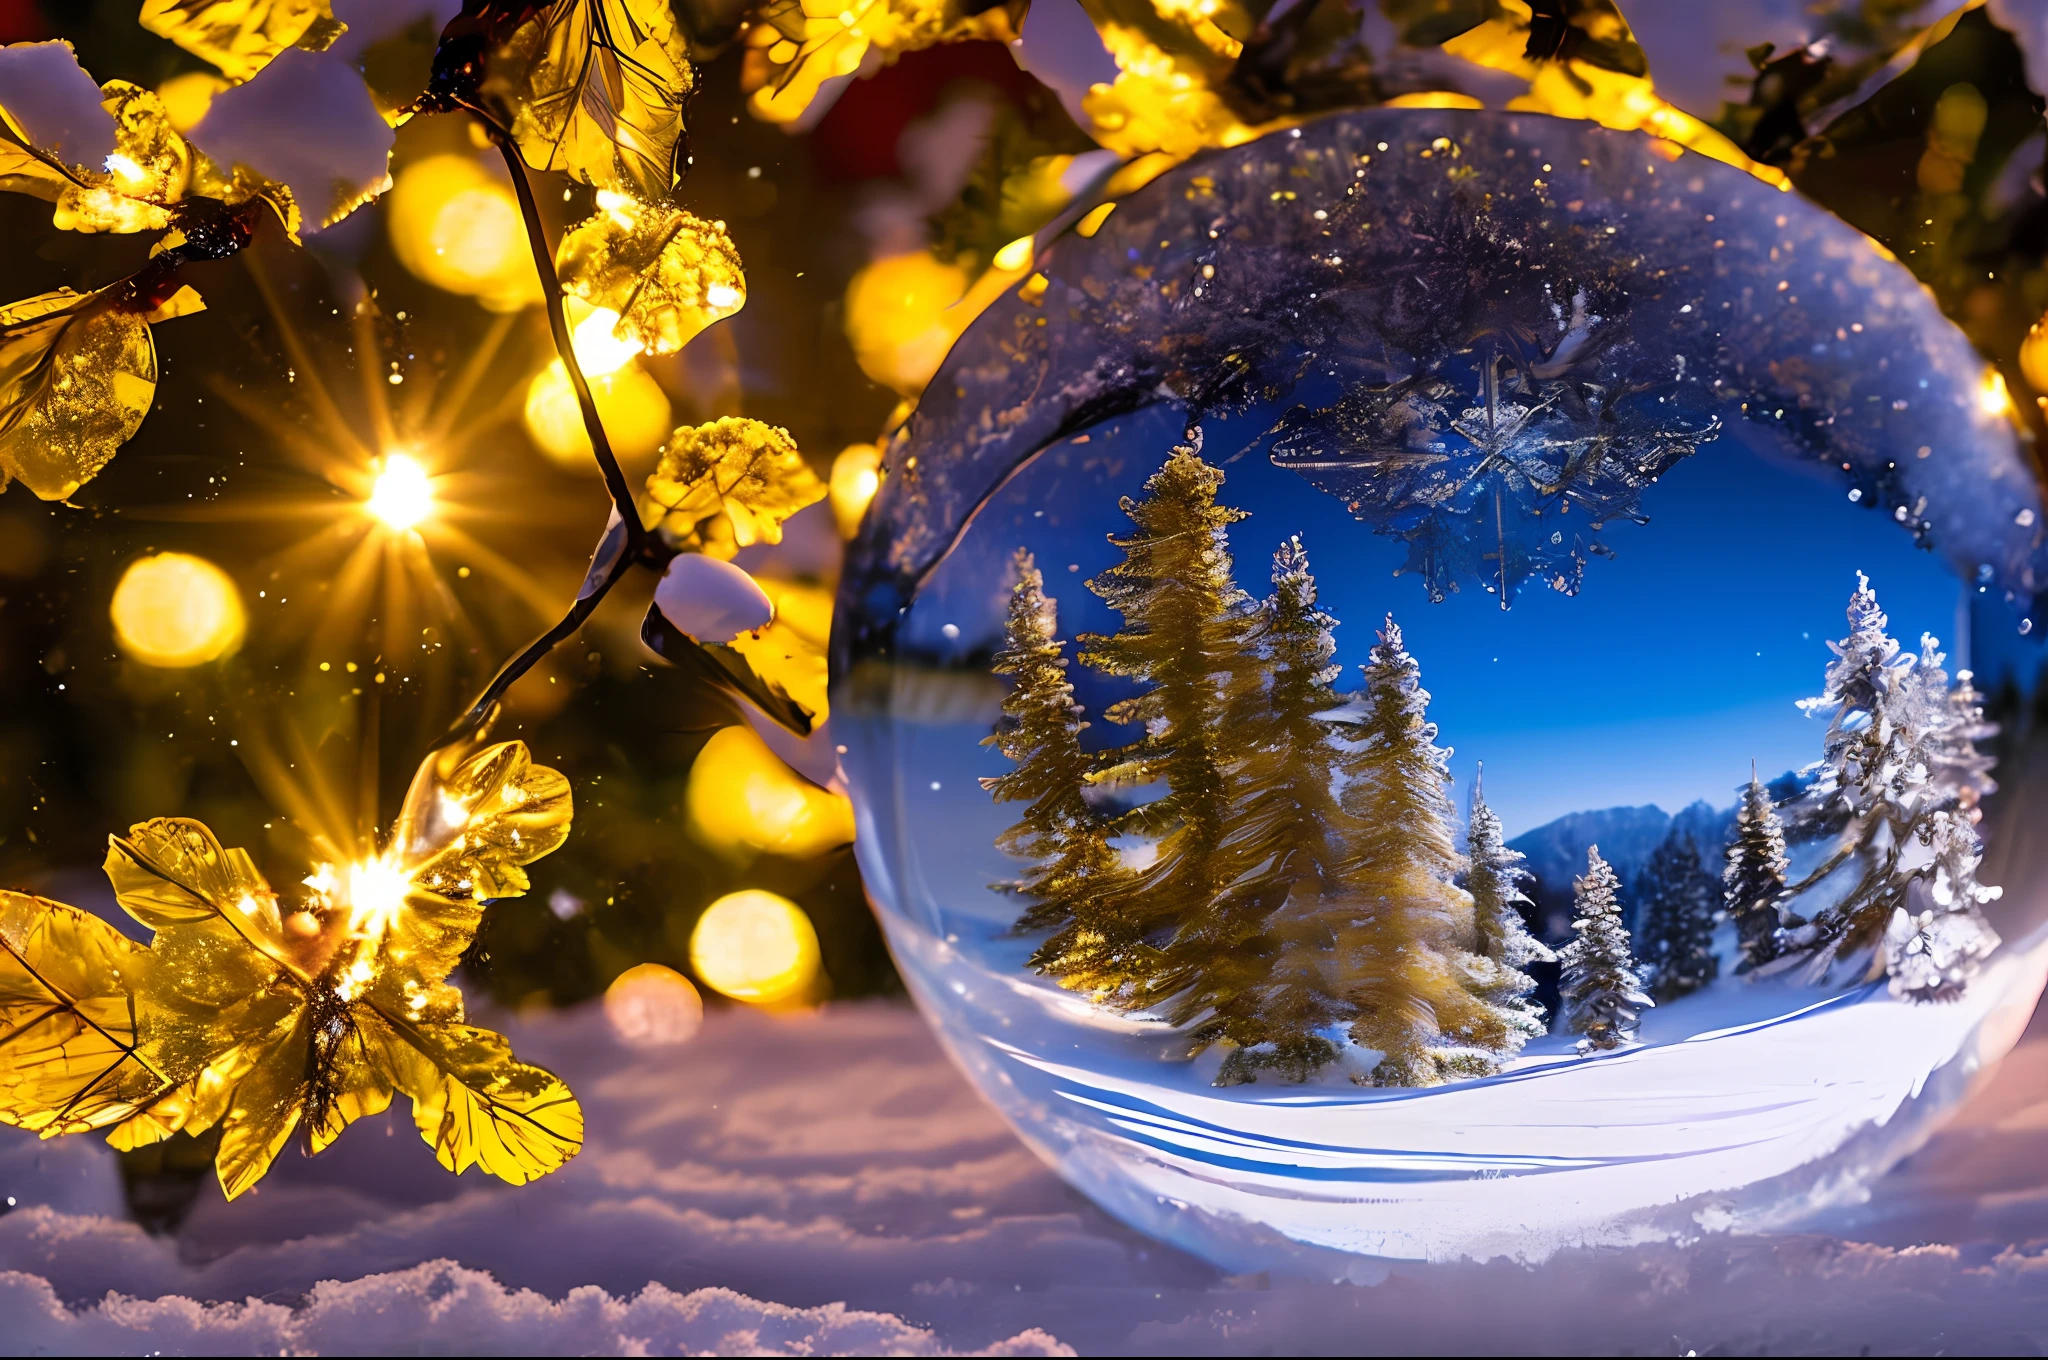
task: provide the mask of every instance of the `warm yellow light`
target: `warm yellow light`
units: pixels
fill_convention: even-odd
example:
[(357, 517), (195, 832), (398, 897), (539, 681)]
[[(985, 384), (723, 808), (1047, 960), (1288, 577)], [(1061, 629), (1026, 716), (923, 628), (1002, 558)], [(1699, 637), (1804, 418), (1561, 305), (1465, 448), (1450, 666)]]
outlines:
[(404, 909), (411, 884), (410, 877), (394, 858), (380, 857), (351, 864), (348, 868), (345, 890), (352, 932), (380, 940), (396, 923)]
[(834, 459), (829, 484), (829, 495), (836, 522), (842, 537), (853, 538), (868, 505), (880, 488), (880, 466), (882, 453), (878, 445), (862, 443), (848, 446)]
[(954, 312), (971, 282), (963, 268), (942, 262), (924, 250), (880, 258), (859, 271), (849, 284), (846, 296), (846, 331), (862, 370), (871, 378), (909, 396), (922, 390), (973, 312)]
[(821, 978), (818, 940), (810, 921), (796, 905), (778, 894), (749, 888), (717, 899), (702, 914), (693, 932), (690, 947), (690, 963), (701, 982), (734, 999), (764, 1005), (797, 1000), (813, 994)]
[[(592, 394), (615, 455), (628, 463), (650, 457), (673, 430), (671, 405), (659, 383), (636, 363), (590, 380)], [(548, 458), (575, 471), (596, 471), (578, 402), (564, 366), (557, 359), (539, 372), (529, 385), (524, 411), (524, 424), (531, 438)]]
[(1034, 240), (1027, 236), (1013, 240), (997, 250), (993, 257), (993, 264), (1000, 269), (1014, 271), (1023, 269), (1032, 263)]
[(664, 1047), (684, 1044), (694, 1037), (703, 1023), (703, 1003), (700, 994), (686, 977), (660, 964), (644, 963), (622, 973), (606, 990), (602, 1009), (616, 1037), (632, 1047)]
[(2012, 409), (2009, 392), (2003, 374), (1995, 368), (1988, 369), (1980, 385), (1978, 397), (1980, 409), (1987, 415), (1998, 416), (2009, 414)]
[(144, 664), (166, 668), (190, 667), (210, 662), (233, 651), (244, 637), (245, 617), (235, 584), (224, 572), (203, 558), (180, 553), (163, 553), (133, 562), (118, 583), (111, 604), (111, 618), (121, 651)]
[(395, 531), (409, 531), (429, 517), (435, 508), (430, 479), (424, 468), (408, 455), (395, 453), (384, 457), (366, 504), (367, 511)]
[(427, 157), (403, 169), (385, 199), (390, 240), (401, 263), (418, 278), (447, 291), (473, 296), (491, 310), (513, 311), (543, 300), (518, 205), (509, 187), (492, 176), (473, 156), (449, 154)]
[(2048, 394), (2048, 329), (2040, 322), (2036, 322), (2029, 330), (2019, 349), (2019, 361), (2022, 373), (2028, 385), (2038, 394)]
[[(644, 351), (644, 346), (639, 340), (618, 335), (615, 329), (621, 315), (612, 308), (589, 308), (587, 314), (574, 323), (571, 338), (573, 352), (587, 380), (616, 373)], [(571, 298), (568, 303), (572, 315), (582, 305)]]
[(798, 776), (747, 726), (720, 729), (704, 746), (691, 769), (685, 796), (686, 813), (693, 833), (708, 846), (724, 852), (772, 853), (793, 858), (809, 858), (852, 841), (854, 828), (850, 803), (845, 797), (827, 791)]

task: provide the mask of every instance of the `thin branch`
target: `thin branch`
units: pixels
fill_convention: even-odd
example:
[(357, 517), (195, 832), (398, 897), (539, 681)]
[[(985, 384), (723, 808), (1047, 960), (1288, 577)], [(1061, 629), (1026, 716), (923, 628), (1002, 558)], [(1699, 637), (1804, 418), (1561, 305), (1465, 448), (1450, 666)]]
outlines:
[(590, 389), (574, 353), (571, 333), (567, 324), (561, 286), (524, 164), (511, 140), (501, 137), (498, 143), (512, 180), (541, 284), (554, 344), (577, 397), (588, 438), (622, 523), (627, 527), (628, 558), (637, 557), (645, 534), (639, 520), (632, 491), (610, 445)]

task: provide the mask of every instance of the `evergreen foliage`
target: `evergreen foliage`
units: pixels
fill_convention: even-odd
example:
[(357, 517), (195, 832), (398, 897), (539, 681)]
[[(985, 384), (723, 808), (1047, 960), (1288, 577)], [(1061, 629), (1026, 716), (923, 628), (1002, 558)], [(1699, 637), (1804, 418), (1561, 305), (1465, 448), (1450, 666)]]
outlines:
[(1121, 861), (1082, 795), (1090, 760), (1079, 738), (1088, 725), (1073, 696), (1064, 644), (1058, 638), (1055, 602), (1045, 595), (1043, 578), (1030, 553), (1019, 549), (1014, 560), (1015, 580), (1008, 609), (1005, 640), (994, 659), (993, 672), (1014, 678), (997, 732), (983, 740), (1014, 762), (1013, 770), (979, 781), (997, 801), (1025, 803), (1021, 818), (998, 838), (998, 846), (1029, 865), (1018, 881), (1000, 886), (1029, 900), (1018, 929), (1056, 931), (1046, 950), (1056, 959), (1075, 960), (1099, 934), (1094, 902), (1121, 874)]
[(1575, 905), (1574, 938), (1561, 953), (1561, 1020), (1567, 1032), (1582, 1036), (1577, 1048), (1582, 1054), (1621, 1047), (1635, 1038), (1642, 1010), (1655, 1004), (1643, 989), (1622, 917), (1618, 878), (1594, 846), (1589, 849), (1588, 873), (1574, 882)]
[(1365, 689), (1344, 713), (1360, 750), (1343, 799), (1357, 826), (1350, 871), (1366, 899), (1367, 910), (1339, 931), (1338, 947), (1357, 968), (1356, 1013), (1349, 1030), (1354, 1042), (1384, 1055), (1370, 1079), (1380, 1086), (1420, 1086), (1496, 1072), (1522, 1031), (1517, 1010), (1491, 1004), (1486, 993), (1498, 981), (1489, 962), (1473, 951), (1477, 938), (1472, 897), (1455, 883), (1464, 866), (1456, 845), (1447, 749), (1436, 746), (1437, 727), (1426, 719), (1429, 697), (1397, 624), (1389, 617), (1365, 667)]
[(1494, 967), (1493, 979), (1485, 1000), (1510, 1017), (1509, 1055), (1544, 1031), (1543, 1009), (1528, 997), (1536, 985), (1523, 969), (1532, 962), (1556, 962), (1556, 954), (1530, 934), (1523, 911), (1534, 906), (1520, 885), (1533, 877), (1523, 865), (1524, 855), (1506, 846), (1502, 822), (1483, 797), (1483, 765), (1474, 779), (1470, 801), (1465, 888), (1473, 899), (1477, 953)]
[(1723, 880), (1725, 908), (1736, 926), (1742, 958), (1735, 971), (1745, 973), (1778, 957), (1778, 932), (1783, 923), (1781, 904), (1786, 896), (1788, 861), (1783, 827), (1768, 788), (1760, 780), (1752, 763), (1752, 777), (1738, 811), (1734, 838), (1727, 850)]
[(1714, 878), (1705, 870), (1698, 845), (1692, 833), (1674, 827), (1652, 856), (1637, 887), (1644, 902), (1641, 959), (1647, 966), (1651, 995), (1660, 1004), (1668, 1004), (1714, 981), (1719, 971), (1712, 940), (1720, 909), (1721, 894)]
[(1170, 978), (1184, 983), (1165, 1010), (1170, 1021), (1189, 1024), (1196, 1049), (1221, 1041), (1232, 1043), (1217, 1084), (1249, 1082), (1265, 1069), (1288, 1081), (1304, 1081), (1337, 1056), (1337, 1045), (1322, 1032), (1350, 1018), (1354, 963), (1337, 945), (1338, 933), (1362, 908), (1346, 877), (1346, 857), (1356, 831), (1338, 798), (1345, 756), (1332, 741), (1328, 714), (1342, 702), (1330, 685), (1337, 675), (1332, 618), (1316, 609), (1316, 585), (1299, 538), (1292, 538), (1273, 555), (1272, 593), (1262, 605), (1249, 638), (1266, 676), (1239, 673), (1225, 710), (1230, 794), (1226, 835), (1218, 853), (1226, 883), (1206, 907), (1189, 918), (1167, 946)]
[[(1953, 995), (1998, 940), (1979, 910), (1985, 890), (1974, 879), (1980, 848), (1971, 822), (1975, 801), (1990, 787), (1989, 764), (1975, 749), (1975, 734), (1986, 728), (1974, 686), (1960, 697), (1951, 689), (1936, 639), (1924, 636), (1920, 655), (1903, 659), (1867, 579), (1862, 575), (1849, 605), (1849, 637), (1829, 644), (1837, 658), (1826, 671), (1823, 694), (1801, 706), (1831, 715), (1816, 798), (1833, 805), (1843, 824), (1834, 849), (1815, 870), (1790, 888), (1795, 896), (1840, 873), (1850, 882), (1811, 926), (1786, 933), (1786, 942), (1809, 952), (1804, 975), (1816, 980), (1840, 964), (1869, 959), (1892, 976), (1895, 990), (1911, 999), (1936, 1000)], [(1906, 929), (1907, 922), (1943, 918), (1937, 938), (1922, 939), (1919, 926)], [(1939, 981), (1928, 982), (1924, 960), (1935, 959)]]

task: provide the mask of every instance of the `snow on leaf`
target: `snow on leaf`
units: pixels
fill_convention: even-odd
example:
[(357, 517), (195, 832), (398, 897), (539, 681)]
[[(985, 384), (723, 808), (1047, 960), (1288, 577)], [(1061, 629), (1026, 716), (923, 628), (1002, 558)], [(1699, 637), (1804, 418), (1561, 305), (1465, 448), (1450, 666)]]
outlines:
[[(205, 117), (191, 129), (191, 142), (220, 166), (233, 167), (245, 181), (250, 174), (285, 186), (316, 230), (339, 220), (389, 184), (389, 157), (396, 135), (379, 113), (358, 71), (332, 54), (295, 50), (282, 53), (254, 79), (216, 95)], [(251, 183), (243, 197), (261, 186)]]
[(52, 199), (83, 180), (90, 167), (102, 165), (115, 148), (115, 128), (98, 86), (79, 64), (68, 42), (53, 41), (0, 47), (0, 187)]
[(646, 199), (665, 200), (681, 175), (684, 155), (684, 108), (695, 85), (694, 67), (667, 5), (659, 0), (553, 0), (517, 28), (491, 58), (483, 97), (503, 111), (521, 155), (533, 169), (559, 171), (597, 187), (627, 191)]
[(145, 28), (215, 65), (230, 81), (246, 81), (261, 72), (284, 50), (300, 46), (317, 52), (329, 46), (345, 29), (335, 20), (329, 0), (144, 0), (139, 22)]
[(729, 559), (738, 547), (781, 542), (783, 520), (825, 497), (827, 488), (804, 461), (788, 431), (745, 417), (724, 417), (704, 425), (677, 429), (647, 482), (647, 495), (662, 514), (656, 526), (676, 546)]
[(82, 294), (64, 288), (0, 308), (0, 486), (17, 477), (43, 500), (62, 500), (95, 475), (138, 428), (153, 401), (157, 377), (156, 354), (146, 318), (121, 304), (114, 289)]
[(121, 81), (108, 81), (103, 88), (105, 109), (114, 117), (117, 148), (104, 159), (104, 170), (88, 170), (79, 182), (67, 186), (57, 200), (53, 221), (57, 228), (85, 232), (129, 233), (163, 229), (171, 224), (171, 207), (185, 196), (193, 171), (191, 146), (172, 127), (161, 99), (152, 91)]
[(639, 341), (652, 355), (677, 352), (707, 326), (736, 312), (745, 304), (746, 286), (739, 257), (722, 223), (705, 221), (683, 211), (609, 191), (599, 191), (597, 213), (565, 234), (557, 253), (557, 266), (565, 293), (620, 315), (614, 331), (622, 338)]
[(0, 890), (0, 1122), (42, 1132), (45, 1137), (111, 1124), (132, 1115), (137, 1101), (162, 1084), (137, 1051), (135, 1016), (124, 981), (135, 970), (142, 948), (90, 914), (37, 897)]
[(219, 1126), (218, 1176), (230, 1199), (257, 1184), (297, 1129), (316, 1153), (357, 1119), (384, 1110), (398, 1091), (412, 1096), (420, 1129), (452, 1171), (476, 1165), (519, 1184), (558, 1167), (581, 1146), (581, 1110), (553, 1075), (513, 1061), (503, 1038), (463, 1024), (461, 995), (443, 981), (473, 936), (485, 898), (524, 890), (522, 865), (560, 846), (570, 820), (569, 786), (516, 742), (436, 754), (421, 769), (389, 848), (348, 866), (319, 865), (297, 904), (284, 906), (249, 856), (190, 819), (156, 819), (111, 839), (106, 868), (121, 907), (155, 933), (146, 949), (67, 907), (0, 893), (0, 1120), (56, 1134), (112, 1125), (108, 1141), (125, 1149)]

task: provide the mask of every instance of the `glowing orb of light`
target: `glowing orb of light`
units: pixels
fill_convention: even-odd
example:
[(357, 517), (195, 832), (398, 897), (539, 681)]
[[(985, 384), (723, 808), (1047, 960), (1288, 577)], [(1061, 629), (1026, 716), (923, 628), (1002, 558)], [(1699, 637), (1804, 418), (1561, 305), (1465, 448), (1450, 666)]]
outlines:
[[(630, 363), (617, 371), (588, 379), (613, 452), (625, 462), (648, 459), (673, 430), (670, 401), (658, 382), (639, 365)], [(529, 436), (547, 457), (568, 469), (596, 471), (578, 402), (564, 366), (556, 359), (540, 372), (529, 385), (523, 419)]]
[(721, 728), (703, 747), (690, 771), (684, 804), (692, 831), (707, 846), (725, 852), (770, 853), (806, 859), (852, 841), (854, 828), (850, 801), (800, 778), (747, 726)]
[(2013, 409), (2007, 384), (2002, 373), (1995, 369), (1988, 369), (1979, 387), (1978, 404), (1984, 414), (1992, 416), (2009, 415)]
[(446, 291), (476, 297), (488, 310), (515, 311), (543, 300), (520, 213), (512, 191), (471, 155), (445, 154), (423, 158), (401, 170), (385, 199), (390, 240), (401, 263), (415, 276)]
[[(636, 338), (620, 334), (616, 328), (621, 318), (618, 311), (597, 306), (572, 323), (571, 342), (579, 366), (588, 380), (618, 372), (644, 351), (644, 344)], [(572, 318), (583, 305), (576, 299), (568, 299), (565, 303)]]
[(186, 668), (212, 662), (237, 648), (245, 633), (245, 615), (235, 583), (222, 570), (203, 558), (181, 553), (161, 553), (130, 564), (114, 591), (110, 613), (120, 650), (139, 662), (159, 668)]
[(747, 889), (725, 895), (712, 903), (698, 920), (690, 942), (690, 965), (704, 984), (733, 999), (765, 1006), (811, 996), (822, 977), (817, 934), (807, 917), (791, 900), (761, 889)]
[(830, 503), (842, 537), (853, 538), (867, 507), (879, 489), (881, 480), (879, 469), (882, 453), (876, 444), (860, 443), (847, 446), (834, 460), (829, 481)]
[(166, 116), (176, 132), (185, 133), (204, 119), (215, 96), (228, 87), (228, 82), (215, 73), (194, 71), (172, 77), (157, 87), (157, 93), (163, 104)]
[(701, 996), (693, 984), (681, 974), (660, 964), (643, 963), (624, 972), (607, 987), (603, 1002), (604, 1014), (616, 1038), (631, 1047), (647, 1048), (677, 1046), (689, 1042), (701, 1028), (704, 1010)]
[(965, 296), (970, 281), (964, 269), (940, 261), (924, 250), (878, 258), (853, 276), (846, 293), (845, 328), (860, 367), (871, 378), (907, 395), (921, 391), (971, 315), (963, 318), (951, 311)]
[(364, 508), (390, 528), (401, 532), (410, 530), (429, 517), (435, 507), (429, 475), (419, 463), (405, 454), (394, 453), (384, 457)]
[(412, 878), (394, 858), (380, 857), (353, 863), (348, 868), (345, 890), (353, 932), (379, 939), (392, 928), (405, 908)]

